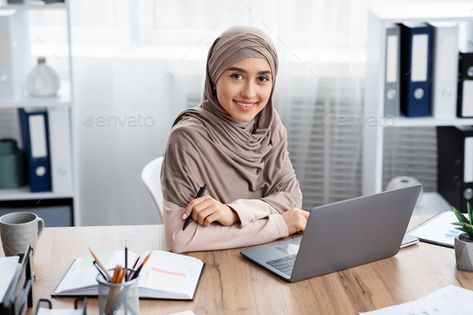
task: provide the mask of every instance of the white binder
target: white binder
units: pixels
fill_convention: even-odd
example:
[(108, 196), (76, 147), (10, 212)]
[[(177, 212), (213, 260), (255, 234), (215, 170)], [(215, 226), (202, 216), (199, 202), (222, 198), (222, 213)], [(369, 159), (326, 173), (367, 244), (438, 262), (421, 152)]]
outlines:
[(73, 193), (73, 166), (71, 145), (70, 141), (71, 137), (69, 109), (67, 108), (50, 108), (48, 111), (50, 143), (51, 161), (52, 187), (53, 192), (68, 193)]
[(385, 74), (384, 104), (384, 117), (392, 116), (396, 117), (400, 116), (400, 39), (400, 29), (398, 25), (391, 25), (386, 28)]
[(433, 116), (437, 119), (447, 119), (456, 118), (457, 96), (458, 57), (458, 52), (459, 42), (458, 37), (459, 32), (457, 23), (445, 22), (430, 23), (434, 28), (434, 46), (433, 93)]
[(464, 180), (463, 178), (464, 183), (469, 183), (473, 182), (473, 137), (467, 137), (465, 138), (464, 147)]
[(8, 16), (4, 16), (0, 15), (0, 81), (0, 99), (13, 99), (14, 97), (13, 70), (12, 72), (13, 56), (11, 46), (10, 47), (11, 37), (10, 22), (11, 18)]

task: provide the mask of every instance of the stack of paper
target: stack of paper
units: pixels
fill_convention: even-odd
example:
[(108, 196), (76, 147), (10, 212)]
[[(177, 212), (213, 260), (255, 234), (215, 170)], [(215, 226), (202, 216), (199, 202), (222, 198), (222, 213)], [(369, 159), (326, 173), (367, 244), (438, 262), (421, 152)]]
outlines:
[(4, 299), (6, 293), (18, 269), (20, 268), (21, 264), (18, 263), (20, 257), (16, 256), (12, 256), (8, 257), (1, 257), (0, 260), (0, 302)]
[(459, 286), (450, 285), (434, 292), (426, 296), (415, 301), (406, 303), (384, 308), (369, 312), (359, 313), (361, 315), (397, 315), (401, 314), (418, 315), (457, 315), (472, 314), (473, 306), (473, 291), (458, 287)]

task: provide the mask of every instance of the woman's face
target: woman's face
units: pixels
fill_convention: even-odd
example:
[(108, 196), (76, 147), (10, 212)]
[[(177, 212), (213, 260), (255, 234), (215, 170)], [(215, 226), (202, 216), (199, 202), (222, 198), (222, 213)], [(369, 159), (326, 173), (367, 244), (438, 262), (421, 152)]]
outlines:
[(265, 59), (259, 58), (248, 58), (237, 62), (224, 71), (217, 81), (216, 87), (217, 97), (220, 104), (232, 118), (235, 122), (239, 122), (243, 123), (251, 121), (267, 104), (272, 90), (273, 83), (273, 79), (269, 64)]

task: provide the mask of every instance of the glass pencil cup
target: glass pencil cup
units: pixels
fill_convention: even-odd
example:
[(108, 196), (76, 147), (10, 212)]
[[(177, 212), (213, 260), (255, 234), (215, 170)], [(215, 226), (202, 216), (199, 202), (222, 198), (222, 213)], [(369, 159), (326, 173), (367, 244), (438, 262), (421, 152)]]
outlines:
[(138, 278), (120, 283), (113, 283), (109, 282), (99, 273), (96, 278), (98, 285), (99, 315), (139, 315), (139, 299)]

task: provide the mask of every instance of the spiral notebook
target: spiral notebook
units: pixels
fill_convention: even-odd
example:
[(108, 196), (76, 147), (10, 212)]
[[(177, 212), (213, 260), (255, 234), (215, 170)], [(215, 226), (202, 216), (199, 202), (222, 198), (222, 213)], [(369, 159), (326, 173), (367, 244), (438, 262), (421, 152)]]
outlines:
[[(140, 298), (163, 299), (190, 300), (194, 298), (195, 293), (204, 264), (202, 260), (192, 257), (159, 250), (153, 250), (142, 254), (140, 260), (144, 259), (151, 251), (151, 255), (148, 262), (141, 271), (138, 283)], [(75, 259), (52, 294), (52, 296), (98, 296), (98, 287), (96, 279), (98, 273), (96, 268), (92, 265), (93, 260), (92, 256), (89, 255)], [(100, 261), (104, 264), (107, 269), (111, 269), (118, 265), (123, 265), (124, 259), (124, 250), (103, 252), (98, 254)], [(128, 261), (134, 262), (139, 256), (128, 250)]]

